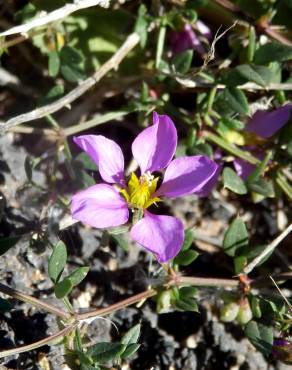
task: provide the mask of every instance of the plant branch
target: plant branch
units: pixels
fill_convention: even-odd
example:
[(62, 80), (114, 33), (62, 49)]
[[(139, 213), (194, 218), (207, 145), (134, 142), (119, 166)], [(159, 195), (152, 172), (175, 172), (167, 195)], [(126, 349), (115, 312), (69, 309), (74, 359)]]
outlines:
[(69, 318), (69, 315), (64, 311), (52, 305), (30, 296), (17, 290), (0, 283), (0, 292), (1, 292), (11, 297), (26, 303), (28, 303), (35, 307), (42, 309), (55, 315), (65, 320)]
[[(76, 320), (80, 321), (85, 320), (99, 316), (103, 316), (124, 308), (128, 306), (149, 298), (154, 296), (158, 293), (155, 289), (150, 289), (143, 292), (121, 301), (112, 305), (108, 307), (95, 310), (75, 315)], [(192, 277), (176, 276), (164, 284), (166, 287), (173, 286), (187, 285), (188, 284), (196, 286), (223, 287), (234, 287), (238, 286), (238, 280), (232, 279), (207, 278), (201, 277)]]
[(104, 64), (90, 77), (81, 82), (77, 87), (61, 98), (52, 103), (36, 109), (30, 112), (22, 114), (12, 118), (7, 121), (0, 124), (0, 134), (5, 132), (11, 128), (23, 123), (41, 118), (53, 113), (69, 105), (74, 101), (81, 96), (104, 77), (111, 69), (116, 69), (121, 62), (126, 56), (139, 42), (140, 38), (137, 33), (133, 33), (128, 36), (126, 40), (113, 56)]
[(18, 354), (32, 350), (41, 347), (45, 345), (49, 345), (51, 342), (55, 342), (56, 340), (60, 339), (66, 335), (76, 327), (76, 323), (66, 326), (65, 328), (58, 332), (52, 335), (41, 340), (28, 345), (26, 345), (11, 349), (2, 351), (0, 353), (0, 358), (2, 358), (13, 355)]
[[(232, 13), (233, 17), (235, 15), (234, 14), (238, 17), (244, 18), (248, 23), (250, 23), (254, 22), (253, 18), (240, 9), (239, 7), (228, 0), (213, 0), (213, 2), (223, 8), (228, 12)], [(287, 38), (283, 35), (274, 30), (271, 25), (269, 25), (267, 21), (265, 24), (259, 23), (257, 25), (258, 30), (262, 33), (264, 33), (271, 38), (283, 44), (290, 45), (292, 45), (292, 41)]]
[(262, 253), (261, 253), (251, 262), (243, 269), (243, 273), (245, 274), (249, 274), (269, 253), (273, 252), (273, 251), (280, 243), (292, 230), (292, 222), (285, 230), (264, 249)]
[(82, 313), (75, 315), (76, 319), (76, 320), (80, 321), (89, 319), (95, 317), (99, 316), (103, 316), (109, 314), (133, 304), (137, 303), (141, 301), (149, 298), (156, 295), (157, 293), (154, 289), (150, 289), (143, 292), (116, 303), (107, 307), (94, 310), (88, 312)]
[(83, 9), (91, 7), (98, 5), (105, 8), (109, 7), (109, 0), (76, 0), (72, 3), (69, 3), (64, 6), (49, 13), (44, 11), (40, 12), (40, 15), (28, 22), (24, 24), (13, 27), (1, 33), (0, 32), (0, 37), (21, 33), (26, 33), (35, 28), (46, 25), (49, 23), (57, 21), (64, 18), (72, 13), (77, 11)]

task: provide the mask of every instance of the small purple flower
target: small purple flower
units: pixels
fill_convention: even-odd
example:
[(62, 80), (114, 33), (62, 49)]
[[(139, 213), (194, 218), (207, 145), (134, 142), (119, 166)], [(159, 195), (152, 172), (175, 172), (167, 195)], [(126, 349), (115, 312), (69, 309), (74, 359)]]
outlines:
[(287, 123), (290, 119), (292, 111), (292, 104), (287, 104), (272, 111), (260, 110), (256, 111), (256, 112), (248, 122), (246, 127), (246, 131), (254, 133), (260, 137), (265, 139), (271, 137)]
[(292, 364), (292, 342), (286, 339), (282, 338), (275, 338), (273, 344), (272, 349), (272, 353), (273, 357), (284, 362), (288, 364)]
[[(236, 158), (233, 162), (234, 167), (238, 176), (240, 176), (243, 181), (246, 181), (255, 169), (256, 165), (250, 163), (240, 158)], [(254, 146), (248, 146), (242, 149), (245, 150), (252, 154), (252, 155), (260, 160), (264, 160), (265, 152), (261, 149)]]
[[(288, 123), (292, 112), (292, 104), (287, 104), (276, 109), (272, 111), (259, 110), (255, 113), (248, 122), (245, 129), (247, 132), (251, 132), (264, 139), (271, 137), (287, 123)], [(256, 166), (242, 159), (239, 158), (234, 160), (234, 166), (237, 173), (244, 181), (249, 177), (254, 170), (255, 170)], [(261, 160), (265, 157), (265, 153), (263, 149), (252, 146), (254, 147), (246, 147), (245, 150), (247, 150), (254, 156)]]
[[(170, 37), (170, 43), (173, 54), (177, 54), (185, 51), (194, 49), (201, 55), (205, 54), (205, 50), (200, 40), (194, 31), (190, 24), (185, 24), (181, 31), (175, 31), (171, 32)], [(211, 32), (206, 25), (202, 22), (197, 21), (199, 22), (195, 23), (198, 25), (198, 29), (205, 37), (210, 38)]]
[[(95, 162), (99, 168), (100, 175), (106, 183), (94, 185), (76, 194), (72, 198), (71, 209), (72, 217), (77, 220), (96, 228), (106, 228), (119, 226), (125, 224), (129, 219), (129, 209), (134, 211), (141, 210), (144, 217), (133, 225), (130, 232), (132, 239), (149, 251), (154, 253), (160, 263), (164, 263), (175, 257), (181, 248), (184, 237), (184, 230), (182, 222), (178, 219), (170, 216), (153, 214), (148, 211), (148, 207), (161, 201), (161, 197), (171, 198), (200, 192), (216, 173), (218, 168), (217, 164), (205, 156), (201, 155), (173, 159), (177, 144), (177, 132), (173, 122), (167, 115), (159, 115), (154, 112), (153, 117), (153, 124), (145, 129), (137, 136), (132, 145), (132, 153), (140, 168), (140, 177), (132, 173), (129, 180), (125, 179), (124, 168), (124, 159), (121, 149), (115, 142), (100, 135), (85, 135), (74, 138), (74, 142), (82, 148)], [(159, 178), (156, 173), (166, 168), (161, 185), (157, 188)]]

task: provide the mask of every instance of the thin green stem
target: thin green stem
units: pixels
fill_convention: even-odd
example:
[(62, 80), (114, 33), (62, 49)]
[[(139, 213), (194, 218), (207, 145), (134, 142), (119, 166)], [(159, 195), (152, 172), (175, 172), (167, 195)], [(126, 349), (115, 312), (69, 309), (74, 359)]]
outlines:
[(233, 145), (227, 142), (219, 136), (208, 131), (204, 131), (204, 136), (207, 140), (216, 144), (223, 149), (239, 158), (240, 158), (252, 164), (258, 165), (261, 161), (257, 158), (253, 156), (248, 152), (240, 149)]
[(263, 161), (258, 164), (256, 168), (253, 172), (248, 178), (248, 183), (250, 184), (259, 179), (260, 176), (263, 175), (266, 167), (272, 158), (273, 153), (271, 150), (267, 152)]
[(287, 181), (283, 175), (278, 170), (276, 177), (276, 182), (278, 185), (282, 190), (288, 197), (291, 201), (292, 199), (292, 188)]
[(209, 114), (211, 112), (215, 98), (217, 90), (217, 88), (215, 87), (211, 89), (208, 97), (207, 106), (207, 113)]
[(75, 330), (75, 339), (74, 337), (75, 341), (76, 349), (81, 352), (83, 352), (82, 338), (81, 336), (80, 329), (77, 327)]
[(164, 46), (166, 33), (166, 26), (162, 25), (161, 26), (159, 29), (157, 44), (156, 52), (155, 67), (158, 70), (161, 62)]
[(65, 320), (69, 319), (70, 315), (66, 312), (52, 305), (30, 296), (15, 289), (9, 287), (1, 283), (0, 284), (0, 292), (1, 292), (23, 302), (28, 303), (35, 307), (42, 309), (55, 315)]
[(68, 334), (75, 328), (76, 324), (71, 324), (60, 331), (48, 337), (34, 343), (11, 349), (2, 351), (0, 353), (0, 358), (2, 358), (13, 355), (18, 354), (25, 352), (47, 345), (52, 344), (50, 343), (55, 342)]

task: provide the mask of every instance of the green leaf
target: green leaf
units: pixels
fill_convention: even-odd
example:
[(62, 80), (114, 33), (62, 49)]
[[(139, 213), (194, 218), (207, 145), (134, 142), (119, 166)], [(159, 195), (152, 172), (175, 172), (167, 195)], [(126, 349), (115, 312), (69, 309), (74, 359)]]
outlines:
[(235, 274), (239, 274), (243, 269), (246, 265), (248, 261), (247, 262), (247, 257), (242, 255), (243, 256), (238, 256), (234, 258), (234, 266)]
[(61, 241), (60, 241), (54, 246), (53, 251), (49, 259), (48, 271), (49, 275), (49, 276), (54, 283), (57, 283), (59, 280), (66, 264), (67, 258), (67, 254), (66, 245)]
[(95, 162), (86, 154), (88, 153), (82, 152), (76, 156), (74, 160), (74, 161), (78, 161), (82, 163), (84, 169), (91, 171), (97, 171), (97, 166)]
[(235, 87), (230, 87), (225, 89), (223, 93), (223, 97), (225, 101), (230, 107), (232, 109), (236, 112), (240, 114), (244, 115), (248, 114), (249, 110), (248, 102), (246, 97), (244, 93), (239, 89)]
[(68, 278), (71, 282), (72, 286), (75, 286), (82, 282), (83, 280), (86, 276), (88, 274), (89, 268), (84, 266), (85, 267), (80, 267), (74, 270), (71, 274), (66, 277), (67, 280)]
[(177, 54), (176, 54), (172, 61), (173, 64), (175, 68), (175, 71), (180, 73), (183, 74), (187, 73), (189, 70), (190, 69), (193, 56), (193, 50), (187, 50), (181, 53)]
[(80, 52), (75, 48), (71, 46), (67, 45), (66, 45), (61, 49), (60, 54), (61, 65), (80, 65), (83, 61), (84, 58), (83, 57), (81, 52)]
[(95, 361), (99, 363), (107, 363), (107, 362), (116, 360), (121, 354), (125, 351), (126, 347), (124, 344), (120, 343), (116, 343), (100, 342), (88, 348), (87, 355), (90, 357)]
[(253, 191), (266, 197), (271, 197), (269, 198), (275, 197), (275, 193), (273, 183), (272, 181), (267, 180), (263, 178), (259, 178), (248, 185), (249, 190)]
[(189, 230), (185, 230), (184, 241), (182, 246), (181, 251), (185, 251), (189, 249), (191, 246), (193, 242), (195, 236), (193, 231), (191, 230), (193, 229), (187, 229)]
[(140, 44), (142, 48), (144, 48), (146, 44), (147, 40), (148, 32), (147, 33), (148, 24), (146, 16), (147, 18), (147, 9), (145, 5), (144, 4), (140, 4), (138, 11), (138, 17), (136, 21), (134, 29), (136, 33), (140, 36)]
[(66, 278), (56, 284), (54, 288), (54, 291), (57, 298), (59, 299), (63, 298), (68, 295), (71, 291), (73, 287), (73, 285), (70, 279)]
[(37, 15), (37, 9), (33, 4), (29, 3), (28, 4), (24, 6), (21, 10), (17, 11), (14, 16), (16, 21), (20, 23), (25, 23), (33, 18)]
[(190, 250), (181, 251), (174, 260), (174, 263), (182, 266), (186, 266), (192, 263), (199, 255), (196, 251), (192, 250), (188, 249)]
[(183, 287), (179, 289), (179, 298), (183, 299), (190, 298), (194, 298), (196, 296), (197, 292), (198, 291), (196, 287), (190, 286), (186, 286), (188, 287)]
[(68, 45), (66, 45), (61, 49), (60, 53), (61, 73), (64, 78), (68, 81), (74, 83), (84, 79), (85, 77), (83, 70), (84, 69), (83, 62), (84, 59), (82, 54), (76, 49)]
[(83, 72), (80, 67), (66, 65), (62, 65), (61, 68), (61, 73), (64, 78), (69, 82), (74, 83), (78, 82), (84, 79), (85, 77), (84, 73)]
[(57, 51), (53, 51), (49, 53), (48, 58), (48, 70), (49, 74), (51, 77), (55, 77), (58, 75), (60, 68), (60, 60), (59, 55)]
[(121, 342), (123, 344), (127, 346), (130, 344), (137, 343), (138, 339), (140, 335), (141, 325), (139, 324), (137, 324), (126, 332), (126, 334), (122, 337)]
[(130, 357), (140, 348), (141, 344), (136, 343), (132, 343), (127, 346), (125, 350), (121, 355), (122, 358), (126, 358)]
[(234, 170), (228, 167), (225, 167), (223, 171), (223, 177), (224, 187), (227, 188), (237, 194), (238, 194), (242, 195), (247, 193), (247, 189), (245, 184), (243, 181), (237, 174)]
[(0, 297), (0, 312), (3, 313), (8, 311), (12, 309), (13, 306), (6, 300)]
[(128, 243), (121, 234), (111, 234), (111, 238), (125, 251), (128, 251), (129, 250)]
[(272, 74), (271, 70), (267, 67), (266, 66), (247, 64), (243, 64), (245, 65), (240, 65), (236, 67), (236, 69), (240, 76), (241, 76), (248, 81), (252, 81), (261, 86), (267, 86), (270, 82), (272, 78)]
[(233, 220), (233, 221), (226, 232), (224, 236), (223, 243), (223, 248), (226, 254), (233, 257), (236, 255), (238, 250), (242, 248), (247, 247), (248, 243), (248, 233), (245, 224), (242, 220), (242, 219), (238, 217)]
[(8, 237), (0, 238), (0, 256), (7, 252), (7, 251), (15, 245), (20, 240), (21, 236), (10, 236), (12, 237)]
[(245, 126), (244, 123), (236, 119), (228, 117), (222, 117), (219, 122), (220, 123), (222, 123), (227, 128), (231, 130), (242, 130), (244, 127)]
[(260, 299), (254, 296), (252, 296), (251, 301), (251, 307), (254, 318), (261, 318), (262, 314), (260, 304)]
[(271, 62), (280, 62), (287, 61), (292, 59), (292, 46), (290, 46), (274, 42), (270, 43), (268, 43), (259, 47), (257, 51), (255, 53), (255, 57), (254, 59), (256, 64), (267, 64)]
[(180, 299), (176, 300), (174, 305), (175, 305), (176, 308), (182, 311), (190, 311), (197, 312), (199, 311), (198, 308), (197, 302), (192, 298), (186, 298), (184, 299)]
[(49, 104), (58, 99), (64, 95), (64, 86), (60, 84), (59, 84), (57, 85), (56, 85), (49, 90), (47, 94), (44, 98), (40, 99), (40, 104), (43, 105)]
[(273, 331), (272, 327), (267, 326), (261, 323), (255, 321), (251, 321), (246, 325), (245, 330), (245, 334), (253, 345), (261, 352), (265, 355), (269, 355), (271, 353), (273, 341)]

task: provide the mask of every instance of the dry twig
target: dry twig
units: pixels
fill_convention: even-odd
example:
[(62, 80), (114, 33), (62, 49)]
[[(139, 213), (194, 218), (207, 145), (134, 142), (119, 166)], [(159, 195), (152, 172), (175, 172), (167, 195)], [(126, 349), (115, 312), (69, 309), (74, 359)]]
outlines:
[(23, 123), (38, 119), (46, 116), (58, 111), (64, 107), (68, 106), (98, 82), (112, 69), (116, 69), (129, 52), (138, 44), (140, 39), (138, 33), (132, 33), (113, 56), (104, 64), (90, 77), (80, 83), (77, 87), (61, 98), (52, 103), (36, 109), (30, 112), (22, 114), (12, 118), (7, 121), (0, 124), (0, 134), (5, 132), (11, 128)]
[(29, 22), (18, 26), (13, 27), (1, 33), (0, 32), (0, 37), (12, 35), (20, 33), (24, 34), (37, 27), (43, 26), (49, 23), (51, 23), (62, 19), (76, 11), (98, 5), (107, 8), (109, 5), (109, 0), (76, 0), (72, 3), (66, 4), (66, 5), (49, 13), (41, 12), (39, 16), (33, 19)]
[(292, 224), (290, 224), (283, 232), (266, 247), (261, 254), (260, 254), (243, 269), (243, 273), (246, 274), (250, 273), (263, 259), (277, 247), (280, 243), (292, 230)]

